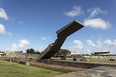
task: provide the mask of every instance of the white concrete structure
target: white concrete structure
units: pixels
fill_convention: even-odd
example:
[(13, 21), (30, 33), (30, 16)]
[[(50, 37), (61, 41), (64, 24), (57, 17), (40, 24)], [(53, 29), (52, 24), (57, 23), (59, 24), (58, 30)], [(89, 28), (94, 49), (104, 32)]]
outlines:
[(70, 56), (74, 56), (79, 55), (79, 52), (71, 52)]

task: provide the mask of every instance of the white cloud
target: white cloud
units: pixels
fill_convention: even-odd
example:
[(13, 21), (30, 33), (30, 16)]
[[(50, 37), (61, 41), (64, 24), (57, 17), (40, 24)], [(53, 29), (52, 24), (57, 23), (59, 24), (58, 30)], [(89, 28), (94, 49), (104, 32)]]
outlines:
[(95, 28), (100, 28), (105, 30), (111, 27), (111, 24), (107, 21), (105, 21), (100, 18), (95, 18), (97, 19), (87, 19), (84, 21), (84, 25), (87, 26), (89, 26)]
[(78, 45), (69, 46), (70, 49), (83, 49), (84, 47), (83, 48), (83, 43), (79, 40), (75, 40), (72, 42)]
[(50, 35), (49, 38), (52, 38)]
[(87, 49), (86, 51), (89, 52), (91, 51)]
[(82, 15), (84, 15), (84, 11), (82, 10), (80, 6), (74, 6), (72, 9), (72, 11), (66, 12), (64, 14), (71, 17)]
[(3, 10), (5, 9), (0, 8), (0, 17), (6, 19), (4, 20), (8, 20), (8, 17), (5, 11)]
[(92, 52), (88, 49), (83, 49), (82, 52)]
[(106, 44), (112, 44), (111, 40), (107, 39), (107, 40), (102, 43)]
[(93, 48), (92, 52), (93, 51), (102, 52), (108, 52), (109, 50), (109, 48), (108, 47), (104, 47), (102, 48)]
[(12, 36), (12, 35), (9, 31), (7, 34), (11, 36)]
[(12, 34), (10, 32), (6, 32), (4, 25), (0, 24), (0, 33), (3, 34), (7, 34), (11, 36)]
[(44, 46), (39, 46), (39, 48), (37, 50), (41, 52), (42, 50), (43, 52)]
[(1, 34), (5, 34), (6, 32), (5, 27), (4, 29), (4, 25), (0, 24), (0, 32)]
[(92, 38), (96, 38), (92, 35), (91, 36)]
[(79, 45), (83, 45), (83, 43), (79, 40), (75, 40), (72, 42)]
[(23, 44), (15, 45), (17, 44), (12, 44), (11, 48), (7, 48), (7, 50), (13, 51), (17, 51), (24, 47), (24, 45)]
[(86, 40), (87, 44), (93, 47), (97, 46), (90, 40)]
[[(93, 47), (92, 51), (105, 52), (110, 51), (114, 51), (116, 43), (116, 38), (112, 43), (112, 41), (108, 39), (104, 41), (103, 42), (102, 44), (101, 39), (102, 41), (101, 37), (99, 40), (98, 38), (97, 45), (96, 45), (90, 40), (88, 40), (88, 45), (92, 46)], [(109, 45), (111, 46), (108, 46)], [(111, 47), (112, 47), (112, 48), (111, 49)], [(113, 49), (113, 47), (114, 47), (114, 48)]]
[(114, 44), (116, 44), (116, 38), (114, 41)]
[(112, 41), (108, 39), (102, 43), (107, 44), (109, 44), (116, 45), (116, 41), (115, 39), (113, 43)]
[(107, 11), (104, 11), (99, 8), (100, 7), (97, 7), (93, 8), (91, 10), (91, 8), (86, 11), (91, 12), (90, 16), (88, 17), (91, 18), (101, 13), (103, 14), (107, 14)]
[(90, 46), (97, 48), (102, 48), (103, 46), (101, 42), (101, 37), (97, 42), (98, 45), (96, 45), (90, 40), (86, 40), (87, 44)]
[(29, 41), (25, 39), (21, 40), (19, 42), (24, 45), (29, 45), (30, 41)]
[(11, 50), (13, 51), (17, 51), (19, 48), (19, 46), (15, 44), (12, 44)]
[(103, 46), (101, 42), (102, 39), (101, 38), (97, 41), (98, 45), (96, 45), (96, 48), (103, 48)]
[(18, 22), (21, 24), (24, 22), (20, 21)]
[(46, 37), (42, 37), (41, 40), (47, 40), (47, 38)]
[(21, 50), (26, 46), (24, 45), (29, 45), (30, 41), (29, 41), (25, 39), (18, 41), (21, 42), (17, 45), (18, 44), (12, 44), (11, 48), (7, 48), (8, 51), (17, 51)]
[(24, 46), (23, 44), (19, 44), (19, 45), (22, 49)]

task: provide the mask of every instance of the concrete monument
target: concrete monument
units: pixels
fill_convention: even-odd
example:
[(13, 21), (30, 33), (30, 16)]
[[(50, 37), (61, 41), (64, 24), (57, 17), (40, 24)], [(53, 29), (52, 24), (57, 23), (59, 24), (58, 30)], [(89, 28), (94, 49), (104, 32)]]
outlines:
[(49, 46), (42, 52), (44, 53), (39, 54), (41, 55), (37, 57), (36, 60), (37, 61), (41, 59), (49, 59), (55, 54), (58, 52), (65, 40), (68, 36), (77, 31), (83, 27), (85, 26), (76, 20), (75, 20), (73, 21), (59, 30), (55, 33), (57, 33), (57, 38), (54, 43), (49, 44)]

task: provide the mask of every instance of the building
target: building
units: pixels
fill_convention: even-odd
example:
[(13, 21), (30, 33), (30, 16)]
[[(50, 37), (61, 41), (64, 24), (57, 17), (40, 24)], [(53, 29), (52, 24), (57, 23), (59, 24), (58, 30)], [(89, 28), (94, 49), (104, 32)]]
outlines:
[(95, 52), (93, 53), (91, 54), (93, 55), (110, 55), (110, 52)]
[(0, 51), (0, 57), (6, 55), (5, 51)]
[(79, 54), (79, 52), (72, 52), (71, 51), (70, 56), (78, 56)]

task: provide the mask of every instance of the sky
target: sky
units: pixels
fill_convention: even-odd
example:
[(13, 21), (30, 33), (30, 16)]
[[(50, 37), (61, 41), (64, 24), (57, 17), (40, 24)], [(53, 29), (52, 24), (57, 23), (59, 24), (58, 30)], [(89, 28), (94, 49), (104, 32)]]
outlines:
[(38, 51), (42, 52), (49, 44), (54, 43), (57, 38), (57, 36), (56, 31), (57, 31), (68, 24), (74, 20), (76, 20), (85, 25), (84, 26), (84, 27), (78, 31), (67, 37), (67, 38), (61, 48), (70, 50), (72, 52), (78, 52), (81, 54), (90, 54), (93, 52), (105, 52), (110, 51), (111, 54), (116, 54), (116, 0), (0, 0), (0, 50), (4, 51), (8, 51), (12, 52), (17, 51), (21, 51), (26, 52), (24, 51), (28, 48), (32, 48)]

